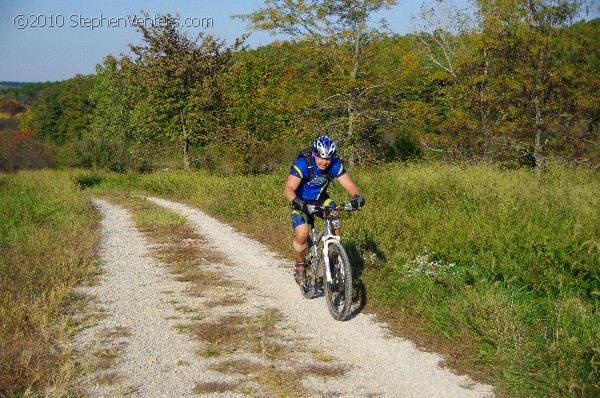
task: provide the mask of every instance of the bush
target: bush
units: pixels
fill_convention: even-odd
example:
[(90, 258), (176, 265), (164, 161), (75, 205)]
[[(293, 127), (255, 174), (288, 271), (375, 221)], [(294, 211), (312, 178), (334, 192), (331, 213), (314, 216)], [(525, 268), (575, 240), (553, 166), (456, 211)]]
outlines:
[(102, 178), (99, 174), (87, 173), (85, 174), (81, 174), (74, 177), (74, 181), (81, 189), (90, 188), (101, 183), (102, 182)]
[(0, 113), (6, 114), (10, 117), (13, 117), (20, 113), (26, 110), (20, 103), (13, 99), (6, 99), (0, 98)]
[(26, 132), (12, 133), (4, 133), (0, 134), (0, 171), (7, 172), (12, 172), (20, 170), (32, 170), (48, 168), (54, 168), (56, 164), (56, 157), (57, 149), (52, 145), (40, 142), (35, 139), (31, 130)]
[(423, 157), (423, 151), (420, 143), (414, 134), (405, 131), (401, 131), (396, 136), (392, 143), (384, 144), (384, 160), (387, 162), (401, 161), (406, 162), (406, 161), (422, 159)]
[(69, 143), (62, 148), (60, 159), (62, 165), (69, 167), (100, 169), (117, 172), (125, 172), (131, 170), (133, 166), (133, 162), (125, 142), (117, 138), (104, 136), (96, 136), (88, 133), (82, 140)]

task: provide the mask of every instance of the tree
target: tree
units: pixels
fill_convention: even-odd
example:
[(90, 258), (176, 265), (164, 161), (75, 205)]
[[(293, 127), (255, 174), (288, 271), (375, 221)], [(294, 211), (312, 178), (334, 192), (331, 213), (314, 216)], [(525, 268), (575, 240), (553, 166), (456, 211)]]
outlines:
[[(472, 5), (474, 19), (456, 9), (440, 19), (436, 11), (428, 9), (424, 14), (427, 21), (445, 21), (445, 26), (433, 24), (437, 28), (431, 33), (422, 33), (421, 37), (430, 59), (449, 83), (442, 90), (448, 110), (445, 129), (453, 133), (457, 142), (462, 135), (469, 158), (476, 155), (486, 159), (500, 156), (500, 142), (508, 143), (508, 147), (517, 150), (539, 168), (544, 166), (543, 151), (553, 145), (561, 126), (576, 124), (586, 111), (580, 105), (593, 103), (593, 91), (586, 82), (593, 74), (589, 56), (577, 42), (582, 40), (594, 46), (582, 37), (574, 38), (572, 24), (581, 9), (579, 0), (566, 1), (558, 0), (473, 0)], [(569, 135), (562, 129), (561, 135)]]
[[(237, 16), (247, 22), (251, 30), (265, 30), (290, 36), (293, 41), (309, 43), (312, 58), (320, 61), (323, 68), (327, 73), (321, 84), (323, 88), (322, 96), (314, 107), (328, 114), (338, 114), (345, 119), (345, 133), (341, 135), (349, 163), (361, 160), (359, 154), (363, 141), (360, 135), (366, 129), (361, 119), (368, 104), (368, 95), (382, 83), (370, 81), (364, 73), (365, 49), (367, 44), (376, 37), (377, 30), (369, 25), (372, 15), (377, 11), (390, 8), (396, 4), (396, 0), (266, 0), (263, 7), (249, 14)], [(386, 22), (382, 21), (379, 27), (384, 27)]]
[(22, 127), (26, 129), (30, 128), (34, 130), (37, 138), (59, 144), (65, 144), (65, 137), (58, 132), (58, 126), (59, 120), (62, 116), (62, 107), (60, 101), (60, 85), (57, 83), (42, 89), (39, 94), (38, 99), (31, 107), (29, 112), (30, 114), (28, 125)]
[(25, 110), (24, 106), (14, 99), (4, 99), (0, 98), (0, 115), (4, 114), (9, 117), (13, 117), (20, 113), (21, 113)]
[[(143, 45), (129, 45), (134, 56), (123, 59), (120, 65), (130, 79), (128, 84), (140, 89), (132, 115), (134, 123), (138, 128), (137, 133), (144, 141), (166, 139), (177, 145), (181, 150), (184, 170), (190, 168), (189, 145), (203, 145), (210, 141), (212, 134), (219, 129), (223, 80), (223, 76), (233, 61), (235, 53), (241, 47), (241, 41), (237, 41), (233, 46), (226, 47), (224, 42), (203, 33), (192, 39), (178, 27), (179, 16), (166, 15), (159, 18), (162, 23), (148, 27), (140, 25), (136, 28), (143, 34)], [(144, 13), (145, 20), (151, 19)]]
[(296, 109), (303, 104), (304, 92), (300, 86), (296, 69), (289, 59), (293, 52), (288, 46), (276, 43), (255, 50), (239, 52), (238, 58), (229, 75), (227, 90), (224, 96), (227, 119), (227, 133), (223, 141), (235, 156), (234, 167), (246, 171), (263, 171), (272, 169), (278, 165), (274, 159), (278, 154), (282, 154), (283, 145), (281, 143), (287, 135), (290, 128), (290, 121)]
[(34, 128), (36, 137), (60, 145), (82, 138), (91, 120), (90, 116), (93, 110), (93, 106), (89, 99), (89, 94), (94, 82), (90, 76), (77, 75), (76, 77), (60, 82), (50, 84), (41, 90), (37, 99), (30, 109), (30, 125), (25, 129)]
[(565, 64), (565, 60), (572, 61), (562, 49), (571, 45), (569, 38), (563, 34), (564, 30), (579, 12), (580, 6), (578, 2), (547, 1), (530, 1), (521, 3), (513, 15), (513, 28), (505, 33), (512, 39), (511, 52), (517, 64), (508, 70), (514, 70), (518, 73), (520, 84), (511, 90), (505, 91), (505, 98), (510, 101), (515, 101), (531, 122), (524, 127), (528, 130), (521, 133), (529, 142), (533, 141), (536, 166), (540, 169), (544, 165), (543, 152), (547, 142), (552, 139), (552, 126), (559, 121), (562, 111), (567, 110), (562, 106), (566, 102), (570, 102), (569, 94), (574, 94), (569, 88), (572, 81), (564, 72), (577, 72)]
[(76, 157), (70, 161), (79, 166), (107, 169), (118, 172), (124, 172), (131, 168), (136, 160), (139, 164), (139, 156), (135, 156), (136, 152), (134, 146), (133, 126), (131, 124), (131, 113), (133, 106), (135, 88), (126, 85), (124, 73), (120, 69), (118, 60), (111, 56), (107, 56), (102, 64), (97, 65), (94, 80), (94, 86), (90, 93), (90, 100), (94, 105), (94, 110), (88, 134), (80, 141), (72, 145)]
[(477, 21), (468, 9), (459, 8), (455, 2), (442, 0), (435, 3), (435, 7), (424, 4), (421, 9), (421, 23), (418, 35), (428, 67), (432, 70), (431, 78), (438, 87), (436, 96), (442, 100), (443, 106), (436, 105), (443, 110), (444, 120), (438, 123), (438, 128), (449, 138), (440, 142), (453, 158), (461, 157), (489, 159), (492, 132), (490, 126), (494, 108), (488, 100), (493, 97), (489, 85), (489, 57), (486, 49), (487, 43), (482, 39)]

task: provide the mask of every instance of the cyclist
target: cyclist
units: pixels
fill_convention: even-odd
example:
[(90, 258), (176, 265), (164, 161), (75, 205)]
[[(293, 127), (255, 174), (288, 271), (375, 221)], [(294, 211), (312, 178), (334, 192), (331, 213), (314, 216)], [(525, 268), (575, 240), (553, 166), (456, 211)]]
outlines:
[[(335, 157), (337, 146), (327, 135), (322, 135), (312, 142), (310, 153), (298, 157), (291, 168), (284, 189), (284, 196), (292, 205), (292, 225), (295, 235), (293, 242), (293, 246), (296, 256), (296, 262), (294, 272), (295, 281), (300, 285), (304, 284), (305, 268), (305, 252), (309, 231), (309, 227), (312, 215), (307, 212), (308, 204), (326, 207), (336, 207), (335, 203), (329, 197), (326, 191), (330, 183), (335, 179), (339, 182), (352, 198), (352, 206), (356, 209), (364, 205), (365, 201), (360, 195), (358, 186), (354, 183), (340, 161)], [(336, 211), (331, 213), (332, 222), (337, 234), (339, 234), (340, 222), (339, 213)]]

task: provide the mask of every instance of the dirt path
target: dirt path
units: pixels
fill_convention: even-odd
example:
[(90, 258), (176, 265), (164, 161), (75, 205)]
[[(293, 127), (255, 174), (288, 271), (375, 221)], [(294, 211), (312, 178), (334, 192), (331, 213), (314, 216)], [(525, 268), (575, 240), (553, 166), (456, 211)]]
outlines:
[[(175, 281), (160, 263), (150, 257), (149, 244), (134, 227), (127, 211), (103, 201), (94, 200), (94, 204), (103, 215), (101, 254), (105, 270), (101, 283), (89, 291), (109, 315), (92, 328), (86, 330), (80, 342), (91, 353), (103, 333), (112, 337), (111, 346), (121, 354), (111, 371), (116, 381), (107, 387), (98, 382), (97, 375), (89, 390), (91, 396), (181, 397), (196, 396), (192, 391), (198, 383), (241, 380), (232, 372), (220, 373), (212, 369), (217, 360), (197, 355), (198, 343), (176, 328), (181, 322), (175, 305), (198, 306), (210, 316), (226, 314), (247, 314), (257, 309), (274, 308), (283, 316), (278, 327), (288, 347), (289, 359), (272, 362), (271, 368), (288, 366), (292, 363), (306, 365), (308, 353), (327, 355), (347, 370), (338, 377), (306, 377), (301, 384), (315, 396), (371, 397), (490, 397), (494, 395), (491, 387), (475, 383), (467, 377), (455, 375), (437, 366), (441, 358), (434, 354), (420, 351), (409, 341), (388, 336), (385, 326), (369, 315), (359, 314), (345, 322), (337, 322), (330, 317), (323, 298), (303, 299), (291, 275), (291, 262), (277, 257), (263, 246), (197, 210), (181, 204), (157, 198), (146, 198), (152, 202), (185, 216), (191, 226), (227, 257), (231, 265), (219, 270), (247, 286), (238, 292), (246, 299), (236, 306), (205, 308), (202, 300), (186, 294), (186, 283)], [(201, 396), (271, 396), (256, 383), (249, 395), (247, 391), (232, 391), (208, 394)], [(245, 374), (242, 378), (247, 381), (252, 375)], [(260, 355), (254, 354), (256, 360), (260, 360)]]
[[(115, 366), (97, 376), (92, 382), (89, 391), (91, 397), (135, 396), (140, 397), (180, 397), (189, 396), (194, 385), (192, 381), (200, 380), (196, 376), (207, 372), (194, 353), (196, 343), (185, 334), (177, 332), (178, 313), (171, 303), (174, 299), (190, 301), (189, 297), (185, 296), (186, 284), (174, 280), (163, 266), (151, 257), (150, 245), (141, 233), (135, 229), (130, 214), (125, 210), (100, 200), (94, 200), (93, 204), (102, 214), (101, 234), (102, 240), (100, 251), (104, 271), (99, 284), (87, 292), (108, 315), (94, 327), (86, 330), (80, 337), (80, 344), (84, 347), (90, 361), (115, 362)], [(108, 368), (102, 362), (100, 368)]]

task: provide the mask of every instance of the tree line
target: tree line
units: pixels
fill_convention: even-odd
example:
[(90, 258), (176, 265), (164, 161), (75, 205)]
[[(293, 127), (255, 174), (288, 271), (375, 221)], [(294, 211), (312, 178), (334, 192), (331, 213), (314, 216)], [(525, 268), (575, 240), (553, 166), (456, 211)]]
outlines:
[[(289, 39), (251, 50), (244, 45), (244, 36), (232, 44), (203, 33), (194, 38), (176, 26), (176, 16), (166, 15), (162, 26), (138, 26), (142, 44), (130, 46), (130, 55), (107, 56), (94, 74), (40, 86), (21, 121), (22, 129), (33, 129), (37, 138), (60, 145), (63, 163), (73, 166), (105, 168), (118, 171), (152, 168), (158, 158), (177, 152), (181, 168), (209, 168), (256, 172), (274, 169), (289, 161), (292, 150), (325, 132), (340, 142), (342, 159), (352, 164), (394, 161), (430, 157), (458, 161), (501, 162), (508, 166), (543, 167), (549, 157), (597, 166), (600, 160), (600, 20), (577, 20), (584, 6), (580, 1), (530, 0), (472, 0), (472, 12), (467, 14), (446, 0), (436, 1), (435, 8), (423, 7), (416, 34), (398, 35), (371, 21), (377, 11), (397, 5), (395, 0), (328, 0), (296, 1), (270, 0), (252, 14), (237, 16), (252, 29), (286, 34)], [(28, 90), (26, 86), (3, 90), (3, 96)]]

